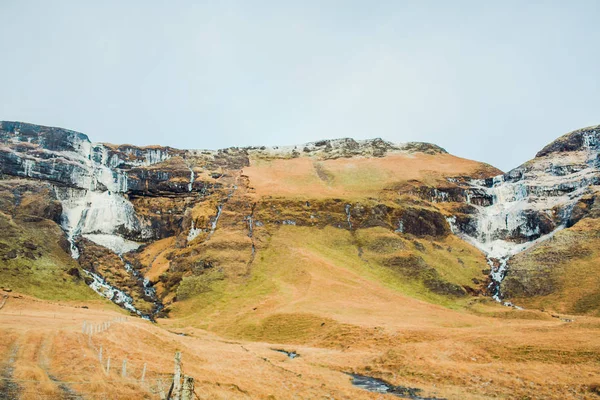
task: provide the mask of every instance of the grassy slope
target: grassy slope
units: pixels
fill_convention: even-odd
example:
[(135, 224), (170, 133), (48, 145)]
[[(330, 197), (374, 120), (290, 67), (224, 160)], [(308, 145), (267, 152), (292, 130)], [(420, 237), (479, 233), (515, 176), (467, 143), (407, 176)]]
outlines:
[(0, 286), (44, 299), (91, 301), (99, 298), (81, 279), (81, 272), (77, 264), (68, 253), (68, 244), (64, 234), (54, 219), (60, 214), (60, 205), (52, 199), (51, 186), (43, 181), (21, 179), (13, 179), (1, 177), (0, 184)]
[(320, 161), (307, 157), (282, 160), (251, 160), (251, 166), (244, 169), (244, 173), (249, 177), (250, 183), (258, 195), (300, 197), (314, 199), (336, 197), (352, 200), (379, 196), (381, 191), (397, 183), (412, 180), (418, 180), (427, 184), (433, 184), (447, 176), (465, 175), (478, 176), (492, 176), (501, 172), (488, 165), (446, 154), (431, 155), (420, 153), (414, 154), (391, 154), (381, 158), (344, 158)]
[[(422, 286), (421, 281), (402, 276), (382, 264), (378, 259), (409, 252), (437, 262), (436, 267), (444, 278), (453, 282), (466, 282), (481, 273), (480, 266), (486, 263), (479, 253), (452, 236), (441, 244), (418, 238), (425, 251), (418, 250), (415, 239), (394, 234), (380, 228), (360, 230), (354, 235), (346, 230), (331, 228), (319, 229), (284, 225), (266, 240), (245, 281), (216, 280), (207, 292), (176, 303), (171, 319), (159, 322), (164, 326), (194, 335), (194, 327), (207, 329), (230, 339), (223, 343), (241, 343), (242, 350), (248, 347), (247, 341), (273, 348), (296, 350), (301, 354), (300, 360), (279, 365), (289, 369), (301, 362), (313, 373), (323, 367), (345, 371), (352, 370), (380, 377), (398, 384), (410, 384), (443, 398), (589, 398), (586, 389), (596, 381), (598, 340), (595, 334), (600, 326), (595, 318), (579, 318), (569, 325), (542, 312), (512, 310), (493, 302), (472, 304), (472, 298), (457, 299), (436, 295)], [(325, 377), (317, 377), (315, 382), (329, 384)], [(362, 259), (358, 254), (357, 242), (363, 247)], [(453, 257), (461, 258), (465, 266), (453, 261)], [(314, 359), (313, 352), (328, 355)]]
[[(77, 268), (77, 263), (58, 245), (63, 232), (53, 221), (45, 220), (38, 222), (26, 222), (22, 220), (14, 220), (3, 214), (0, 217), (0, 230), (4, 233), (0, 238), (4, 255), (13, 249), (17, 250), (17, 256), (13, 259), (5, 259), (0, 262), (0, 286), (11, 289), (43, 299), (54, 300), (71, 300), (84, 301), (97, 300), (98, 296), (81, 280), (66, 273), (73, 268)], [(23, 243), (27, 242), (37, 248), (31, 251), (34, 259), (19, 251), (24, 249)]]
[[(276, 330), (285, 325), (293, 327), (295, 322), (311, 325), (324, 318), (342, 324), (354, 324), (354, 315), (377, 314), (378, 307), (391, 308), (390, 300), (370, 302), (382, 291), (393, 298), (399, 296), (401, 302), (419, 304), (423, 301), (459, 310), (471, 301), (463, 286), (478, 292), (486, 278), (482, 272), (486, 267), (485, 259), (478, 250), (452, 236), (420, 239), (381, 228), (360, 229), (352, 232), (345, 229), (267, 225), (255, 228), (256, 257), (252, 259), (245, 218), (251, 211), (251, 205), (256, 203), (255, 218), (265, 222), (287, 219), (307, 221), (311, 213), (317, 213), (321, 219), (332, 218), (336, 225), (346, 225), (343, 202), (351, 202), (356, 207), (383, 204), (397, 207), (398, 196), (393, 188), (406, 181), (433, 184), (445, 180), (445, 176), (468, 175), (495, 175), (498, 171), (484, 164), (448, 155), (415, 154), (391, 154), (381, 158), (363, 158), (320, 160), (308, 157), (269, 160), (255, 159), (242, 172), (247, 181), (238, 183), (235, 192), (225, 205), (216, 233), (206, 243), (207, 234), (202, 234), (186, 247), (184, 239), (166, 239), (145, 247), (139, 258), (147, 276), (162, 277), (156, 288), (160, 294), (177, 289), (177, 302), (173, 303), (171, 315), (181, 327), (188, 324), (213, 330), (233, 336), (276, 339), (280, 333), (264, 331), (267, 325)], [(197, 226), (206, 226), (215, 212), (214, 200), (197, 204), (191, 212)], [(414, 198), (424, 207), (435, 210), (437, 206)], [(355, 297), (364, 289), (371, 294), (365, 299)], [(208, 260), (214, 267), (202, 269), (197, 267)], [(290, 329), (296, 334), (308, 332), (306, 326), (302, 329)], [(308, 200), (307, 207), (298, 207), (299, 199)], [(164, 298), (167, 302), (174, 298), (172, 294)]]
[[(401, 305), (395, 313), (406, 307), (426, 307), (422, 300), (456, 309), (468, 304), (469, 296), (457, 297), (433, 293), (424, 286), (420, 276), (409, 275), (385, 266), (381, 260), (394, 255), (421, 255), (427, 263), (438, 271), (437, 279), (461, 285), (473, 285), (472, 278), (485, 279), (481, 271), (486, 262), (477, 251), (454, 237), (449, 237), (439, 244), (425, 240), (409, 239), (380, 228), (360, 230), (355, 234), (345, 230), (330, 227), (323, 229), (283, 226), (268, 239), (268, 245), (260, 249), (247, 278), (235, 283), (230, 280), (215, 280), (210, 283), (210, 290), (177, 303), (172, 314), (182, 324), (212, 329), (225, 334), (255, 339), (267, 339), (277, 341), (290, 339), (290, 330), (303, 337), (310, 337), (309, 331), (324, 320), (347, 324), (366, 319), (375, 325), (378, 313), (385, 315), (393, 308)], [(422, 245), (423, 250), (415, 250), (415, 241)], [(358, 244), (364, 249), (360, 257)], [(299, 323), (303, 328), (297, 329)]]
[[(554, 238), (535, 247), (528, 251), (513, 258), (510, 265), (511, 271), (507, 277), (505, 286), (508, 293), (515, 302), (529, 308), (543, 308), (559, 312), (600, 315), (600, 255), (600, 219), (583, 219), (574, 226), (557, 233)], [(523, 281), (527, 287), (522, 286)]]

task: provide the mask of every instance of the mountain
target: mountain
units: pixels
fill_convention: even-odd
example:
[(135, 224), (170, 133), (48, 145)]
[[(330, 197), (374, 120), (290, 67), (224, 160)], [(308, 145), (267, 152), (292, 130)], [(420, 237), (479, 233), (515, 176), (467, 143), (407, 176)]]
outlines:
[[(553, 293), (561, 287), (557, 264), (532, 266), (529, 248), (586, 217), (597, 218), (597, 186), (599, 182), (599, 127), (591, 127), (571, 132), (543, 148), (534, 159), (504, 174), (490, 166), (449, 155), (444, 149), (425, 143), (393, 144), (380, 139), (357, 141), (350, 139), (327, 140), (298, 146), (233, 148), (214, 151), (92, 143), (86, 135), (74, 131), (15, 122), (0, 123), (0, 166), (7, 191), (44, 191), (35, 201), (49, 202), (32, 214), (61, 224), (73, 256), (84, 269), (84, 276), (96, 291), (119, 299), (120, 303), (148, 318), (163, 311), (163, 300), (171, 306), (182, 281), (189, 282), (208, 271), (221, 270), (226, 259), (225, 277), (247, 274), (259, 248), (280, 226), (331, 227), (348, 230), (357, 238), (362, 230), (378, 227), (398, 240), (406, 236), (444, 241), (451, 231), (486, 254), (491, 272), (488, 290), (495, 299), (528, 298)], [(476, 275), (453, 281), (438, 278), (447, 274), (429, 263), (423, 268), (437, 276), (423, 281), (428, 290), (438, 294), (482, 293), (484, 278)], [(378, 260), (389, 269), (423, 263), (418, 250), (410, 254)], [(6, 199), (12, 208), (21, 206), (19, 197)], [(225, 252), (227, 247), (240, 250), (234, 258)], [(516, 267), (509, 269), (509, 259), (517, 254)], [(407, 274), (419, 276), (423, 273), (411, 271)], [(574, 311), (574, 304), (562, 310)], [(357, 243), (357, 253), (365, 250)], [(597, 295), (586, 292), (581, 297)]]
[[(231, 279), (248, 274), (257, 252), (268, 245), (268, 238), (283, 225), (321, 228), (333, 227), (354, 232), (378, 226), (385, 237), (401, 232), (407, 235), (445, 240), (450, 232), (444, 214), (424, 198), (422, 191), (454, 187), (451, 176), (489, 177), (500, 172), (487, 165), (457, 158), (436, 146), (423, 143), (394, 144), (378, 139), (359, 142), (351, 139), (324, 141), (299, 146), (239, 148), (210, 151), (91, 143), (85, 135), (73, 131), (3, 121), (0, 132), (4, 144), (0, 151), (2, 174), (44, 186), (50, 201), (60, 204), (61, 215), (41, 215), (61, 224), (70, 245), (71, 254), (83, 268), (85, 276), (95, 290), (148, 318), (163, 311), (163, 301), (171, 305), (178, 289), (185, 298), (184, 287), (214, 271)], [(424, 278), (430, 290), (438, 294), (464, 296), (466, 291), (477, 292), (482, 287), (472, 286), (470, 276), (447, 281), (412, 252), (399, 258), (391, 256), (381, 262), (400, 269), (417, 259), (425, 272), (407, 272)]]
[[(490, 354), (499, 354), (489, 338), (503, 334), (509, 344), (498, 357), (519, 360), (521, 346), (530, 346), (513, 332), (512, 318), (547, 332), (556, 313), (597, 316), (600, 311), (600, 280), (598, 270), (600, 231), (600, 126), (570, 132), (542, 149), (534, 159), (506, 173), (484, 163), (459, 158), (434, 145), (414, 142), (397, 145), (383, 140), (336, 139), (285, 147), (254, 147), (213, 150), (184, 150), (158, 146), (142, 147), (91, 142), (85, 134), (63, 129), (7, 121), (0, 123), (0, 220), (5, 234), (0, 240), (0, 286), (41, 299), (77, 301), (87, 305), (102, 304), (101, 295), (129, 312), (169, 329), (202, 330), (233, 340), (335, 349), (357, 349), (350, 358), (365, 360), (360, 373), (375, 365), (380, 377), (395, 377), (394, 368), (407, 368), (393, 349), (415, 342), (412, 357), (425, 350), (416, 343), (434, 342), (443, 347), (448, 334), (461, 350), (450, 358), (484, 358), (495, 369)], [(447, 395), (472, 393), (460, 376), (446, 375)], [(502, 378), (488, 388), (476, 388), (483, 398), (509, 390), (513, 378)], [(418, 382), (431, 391), (440, 371), (426, 360), (421, 367), (434, 374)], [(564, 360), (551, 359), (547, 371), (559, 370)], [(459, 327), (477, 327), (462, 339)], [(524, 396), (532, 394), (529, 388), (511, 388)], [(484, 338), (479, 329), (499, 329)], [(579, 347), (587, 331), (577, 331)], [(495, 375), (481, 366), (480, 374)], [(584, 350), (594, 352), (592, 342)]]

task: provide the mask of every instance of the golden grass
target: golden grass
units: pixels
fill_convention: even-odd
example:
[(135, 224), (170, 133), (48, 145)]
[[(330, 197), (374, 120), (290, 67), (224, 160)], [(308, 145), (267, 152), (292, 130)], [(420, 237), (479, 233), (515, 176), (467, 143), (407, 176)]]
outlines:
[[(421, 307), (414, 313), (409, 313), (405, 305), (418, 306), (412, 299), (404, 305), (400, 296), (381, 306), (395, 306), (404, 310), (400, 313), (379, 311), (375, 320), (359, 313), (345, 314), (353, 323), (310, 313), (272, 313), (246, 332), (247, 338), (232, 340), (192, 327), (176, 327), (178, 320), (162, 320), (159, 326), (134, 318), (112, 325), (109, 330), (89, 337), (81, 333), (82, 321), (97, 324), (113, 319), (121, 314), (93, 306), (86, 309), (13, 295), (0, 315), (0, 366), (16, 344), (18, 350), (14, 365), (13, 379), (21, 380), (21, 397), (59, 399), (66, 394), (56, 381), (67, 382), (69, 389), (90, 399), (158, 398), (154, 392), (157, 379), (162, 377), (167, 384), (172, 368), (174, 351), (183, 352), (184, 372), (196, 378), (196, 393), (202, 399), (289, 398), (290, 394), (309, 399), (328, 397), (354, 399), (375, 399), (377, 395), (353, 387), (344, 371), (351, 371), (379, 377), (394, 383), (425, 389), (423, 395), (457, 399), (515, 398), (592, 399), (594, 395), (589, 390), (597, 381), (600, 346), (600, 319), (584, 317), (570, 325), (556, 320), (498, 319), (459, 314), (454, 311), (433, 306)], [(104, 360), (111, 356), (111, 374), (105, 375), (98, 357), (99, 346), (103, 347)], [(301, 357), (292, 360), (272, 350), (279, 348), (297, 351)], [(119, 367), (126, 357), (129, 377), (121, 380)], [(139, 382), (143, 363), (147, 363), (146, 386)], [(448, 324), (454, 317), (463, 321), (459, 324)], [(495, 304), (489, 309), (504, 310)]]
[[(381, 158), (365, 158), (359, 157), (317, 161), (311, 158), (303, 157), (293, 159), (259, 160), (251, 160), (251, 166), (244, 169), (244, 174), (248, 176), (250, 186), (254, 188), (258, 196), (281, 196), (316, 199), (337, 197), (350, 199), (371, 197), (392, 184), (412, 180), (419, 180), (425, 183), (433, 183), (447, 176), (469, 175), (486, 168), (484, 164), (446, 154), (429, 155), (422, 153), (407, 154), (393, 153)], [(500, 171), (490, 169), (490, 175)]]
[(152, 281), (157, 281), (161, 274), (167, 271), (169, 264), (168, 259), (166, 259), (166, 251), (170, 249), (174, 246), (177, 237), (170, 237), (164, 239), (155, 241), (144, 248), (140, 254), (139, 258), (143, 265), (147, 266), (144, 272), (144, 276)]
[[(557, 233), (555, 237), (515, 257), (510, 263), (512, 269), (531, 272), (532, 279), (536, 279), (541, 286), (551, 288), (551, 293), (525, 297), (515, 297), (513, 301), (528, 308), (544, 309), (564, 313), (571, 313), (600, 315), (600, 246), (600, 238), (597, 233), (600, 229), (600, 219), (583, 219), (574, 226)], [(535, 275), (538, 270), (544, 271), (541, 276)]]

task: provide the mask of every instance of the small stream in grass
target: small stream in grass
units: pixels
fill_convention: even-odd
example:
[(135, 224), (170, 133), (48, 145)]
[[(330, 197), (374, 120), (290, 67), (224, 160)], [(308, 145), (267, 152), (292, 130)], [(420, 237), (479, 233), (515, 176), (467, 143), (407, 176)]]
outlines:
[(271, 349), (274, 351), (282, 353), (288, 356), (288, 358), (292, 359), (296, 358), (300, 356), (296, 351), (289, 351), (282, 349)]
[(357, 387), (372, 392), (386, 394), (390, 394), (400, 398), (415, 400), (445, 400), (441, 398), (427, 397), (423, 397), (418, 394), (423, 391), (418, 388), (413, 388), (402, 386), (395, 386), (383, 380), (359, 374), (347, 373), (352, 379), (352, 384)]

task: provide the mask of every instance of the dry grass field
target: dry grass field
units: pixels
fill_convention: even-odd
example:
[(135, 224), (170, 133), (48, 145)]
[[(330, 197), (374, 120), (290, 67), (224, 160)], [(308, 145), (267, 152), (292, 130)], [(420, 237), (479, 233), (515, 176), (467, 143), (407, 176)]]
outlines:
[[(374, 399), (394, 396), (371, 393), (353, 386), (346, 372), (354, 372), (381, 378), (394, 384), (423, 389), (423, 396), (453, 399), (592, 399), (597, 397), (592, 391), (600, 380), (600, 319), (588, 317), (551, 316), (543, 312), (514, 310), (488, 302), (477, 302), (460, 312), (410, 298), (388, 288), (352, 275), (343, 278), (335, 266), (327, 266), (321, 261), (318, 268), (309, 271), (302, 288), (292, 285), (284, 291), (289, 298), (284, 306), (279, 306), (281, 293), (264, 297), (256, 318), (245, 317), (243, 324), (255, 320), (254, 329), (218, 326), (218, 314), (211, 319), (219, 334), (189, 325), (191, 321), (171, 318), (155, 324), (133, 317), (115, 323), (125, 315), (110, 303), (81, 303), (44, 301), (11, 292), (4, 307), (0, 311), (0, 352), (2, 385), (13, 384), (22, 399), (63, 399), (78, 396), (94, 399), (158, 398), (158, 379), (167, 387), (173, 368), (173, 356), (176, 351), (182, 351), (184, 372), (196, 379), (196, 393), (199, 398), (318, 399)], [(95, 326), (112, 320), (110, 328), (90, 336), (81, 332), (84, 321)], [(293, 360), (274, 349), (295, 351), (301, 355)], [(123, 359), (127, 359), (127, 377), (120, 376)], [(109, 356), (112, 368), (108, 376), (103, 369)], [(143, 363), (148, 365), (144, 382), (140, 382)], [(103, 364), (97, 358), (100, 345), (103, 350)]]
[(413, 180), (417, 180), (431, 184), (446, 176), (467, 175), (476, 176), (480, 174), (489, 176), (499, 174), (499, 170), (487, 165), (448, 154), (440, 154), (432, 155), (421, 153), (408, 154), (402, 153), (391, 153), (382, 158), (342, 158), (326, 160), (317, 160), (307, 157), (269, 160), (253, 159), (249, 168), (243, 169), (259, 196), (279, 196), (302, 197), (315, 199), (337, 197), (352, 199), (369, 197), (378, 194), (381, 190), (394, 183)]

